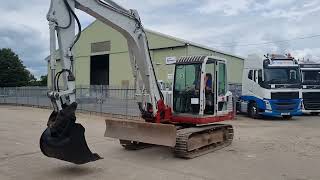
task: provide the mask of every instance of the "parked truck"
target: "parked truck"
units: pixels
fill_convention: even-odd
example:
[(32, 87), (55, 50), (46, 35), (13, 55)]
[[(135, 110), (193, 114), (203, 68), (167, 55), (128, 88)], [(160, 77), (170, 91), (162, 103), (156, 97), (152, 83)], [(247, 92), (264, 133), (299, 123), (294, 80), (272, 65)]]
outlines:
[(282, 117), (285, 119), (289, 119), (293, 116), (300, 115), (302, 114), (302, 108), (301, 77), (298, 61), (289, 55), (278, 55), (275, 54), (271, 55), (264, 55), (265, 59), (256, 55), (251, 55), (245, 60), (243, 73), (242, 96), (238, 99), (237, 106), (237, 111), (241, 113), (245, 113), (249, 116), (256, 119), (265, 116), (278, 117)]
[(303, 113), (318, 115), (320, 112), (320, 63), (304, 62), (300, 62), (300, 69), (302, 77), (302, 87), (303, 107)]

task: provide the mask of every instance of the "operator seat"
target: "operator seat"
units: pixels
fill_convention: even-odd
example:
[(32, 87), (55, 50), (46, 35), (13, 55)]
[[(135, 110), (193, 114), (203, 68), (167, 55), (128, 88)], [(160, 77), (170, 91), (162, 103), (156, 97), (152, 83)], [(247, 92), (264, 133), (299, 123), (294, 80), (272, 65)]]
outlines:
[(214, 112), (214, 101), (213, 86), (212, 75), (211, 73), (207, 73), (206, 75), (205, 88), (206, 106), (205, 109), (205, 113), (208, 114), (213, 114)]

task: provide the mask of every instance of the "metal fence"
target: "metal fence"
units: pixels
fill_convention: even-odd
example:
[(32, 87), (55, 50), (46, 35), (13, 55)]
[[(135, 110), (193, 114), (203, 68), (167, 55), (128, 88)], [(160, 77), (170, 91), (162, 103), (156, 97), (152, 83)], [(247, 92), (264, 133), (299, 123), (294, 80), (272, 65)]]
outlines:
[(229, 85), (229, 89), (233, 94), (234, 98), (237, 99), (241, 96), (242, 92), (242, 84), (234, 83), (230, 84)]
[[(78, 104), (78, 108), (77, 111), (99, 113), (132, 116), (139, 116), (139, 110), (137, 104), (135, 100), (135, 88), (124, 88), (105, 86), (80, 86), (76, 88), (76, 96)], [(0, 88), (0, 104), (4, 104), (17, 105), (38, 107), (45, 108), (51, 108), (51, 103), (46, 93), (50, 90), (46, 87), (20, 87), (18, 88)]]
[[(135, 99), (135, 89), (130, 87), (126, 88), (106, 86), (80, 86), (76, 88), (76, 96), (78, 104), (78, 108), (77, 111), (84, 112), (118, 115), (131, 116), (139, 116), (139, 109)], [(0, 88), (0, 104), (5, 104), (27, 106), (39, 107), (44, 108), (51, 108), (51, 102), (47, 96), (47, 92), (49, 91), (47, 87), (18, 87), (16, 88)], [(239, 97), (241, 94), (241, 84), (230, 84), (229, 87), (230, 91), (234, 94), (235, 98)], [(172, 98), (171, 100), (172, 92), (170, 91), (163, 91), (166, 96), (165, 102), (172, 105)]]

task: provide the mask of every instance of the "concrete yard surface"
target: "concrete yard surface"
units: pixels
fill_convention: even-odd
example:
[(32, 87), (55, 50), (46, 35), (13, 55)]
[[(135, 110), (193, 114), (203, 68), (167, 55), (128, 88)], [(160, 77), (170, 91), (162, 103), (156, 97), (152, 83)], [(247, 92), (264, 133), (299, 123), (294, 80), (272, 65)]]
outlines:
[(39, 109), (26, 107), (6, 106), (0, 106), (0, 180), (16, 179), (31, 180), (43, 179), (48, 180), (54, 179), (83, 180), (91, 179), (120, 180), (132, 179), (143, 180), (164, 180), (168, 179), (177, 180), (205, 179), (210, 180), (320, 180), (320, 118), (315, 116), (306, 116), (296, 117), (291, 120), (252, 120), (240, 115), (237, 120), (225, 122), (234, 125), (235, 137), (231, 146), (215, 152), (190, 160), (178, 159), (173, 156), (172, 149), (164, 147), (153, 147), (137, 151), (127, 151), (122, 148), (117, 140), (103, 137), (105, 126), (103, 117), (81, 114), (76, 116), (86, 129), (86, 136), (88, 144), (92, 151), (100, 154), (104, 159), (84, 165), (79, 166), (46, 157), (39, 150), (39, 138), (46, 125), (50, 110)]

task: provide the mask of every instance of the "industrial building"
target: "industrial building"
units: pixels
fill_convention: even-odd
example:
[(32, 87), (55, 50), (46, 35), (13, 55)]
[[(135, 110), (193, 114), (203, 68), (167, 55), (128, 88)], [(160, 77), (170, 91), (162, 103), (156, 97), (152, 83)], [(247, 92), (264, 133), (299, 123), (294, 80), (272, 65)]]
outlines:
[[(97, 20), (84, 29), (80, 38), (76, 45), (74, 54), (75, 58), (75, 64), (76, 86), (100, 85), (121, 86), (134, 85), (133, 77), (129, 59), (128, 47), (125, 38), (117, 31)], [(240, 84), (242, 80), (242, 72), (244, 63), (244, 59), (241, 57), (213, 49), (202, 45), (163, 34), (149, 30), (146, 31), (150, 46), (150, 50), (151, 56), (158, 79), (164, 82), (172, 82), (174, 67), (173, 65), (168, 65), (170, 59), (178, 58), (182, 56), (201, 55), (211, 55), (224, 58), (228, 61), (228, 79), (229, 83), (233, 83)]]

